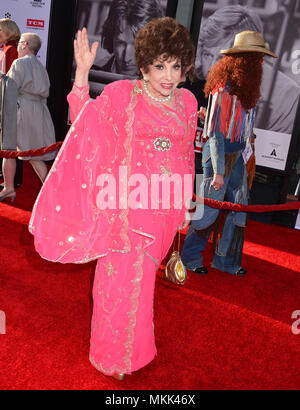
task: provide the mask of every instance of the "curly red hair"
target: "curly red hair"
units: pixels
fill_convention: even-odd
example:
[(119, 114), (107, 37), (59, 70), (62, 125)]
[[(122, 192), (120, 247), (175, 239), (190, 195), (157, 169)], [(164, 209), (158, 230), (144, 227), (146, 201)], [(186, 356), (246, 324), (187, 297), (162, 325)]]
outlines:
[(214, 65), (209, 72), (207, 78), (204, 90), (206, 98), (215, 87), (229, 85), (230, 89), (229, 94), (237, 96), (243, 106), (246, 110), (250, 109), (256, 105), (260, 96), (260, 87), (263, 71), (262, 66), (264, 54), (262, 53), (251, 52), (247, 53), (243, 53), (228, 55), (225, 56)]

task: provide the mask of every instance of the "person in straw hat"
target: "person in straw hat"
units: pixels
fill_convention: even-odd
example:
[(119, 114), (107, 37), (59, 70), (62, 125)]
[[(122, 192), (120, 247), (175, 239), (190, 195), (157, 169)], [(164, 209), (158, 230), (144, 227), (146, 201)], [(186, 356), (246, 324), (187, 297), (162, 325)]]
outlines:
[[(221, 50), (222, 58), (212, 68), (209, 72), (204, 89), (205, 94), (209, 99), (203, 134), (204, 138), (208, 138), (203, 150), (202, 162), (204, 178), (201, 188), (200, 196), (216, 200), (223, 201), (225, 196), (228, 201), (245, 205), (248, 203), (248, 188), (246, 164), (252, 153), (251, 144), (255, 115), (255, 108), (260, 95), (260, 88), (264, 55), (276, 58), (275, 54), (271, 52), (261, 33), (249, 30), (238, 33), (235, 37), (234, 44), (230, 49)], [(217, 244), (220, 218), (219, 210), (198, 204), (183, 246), (181, 255), (182, 261), (188, 269), (200, 274), (207, 274), (207, 268), (203, 266), (203, 258), (201, 253), (205, 250), (208, 239), (213, 230), (214, 234), (215, 254), (211, 266), (219, 270), (240, 276), (244, 276), (247, 272), (241, 265), (242, 253), (246, 220), (246, 214), (242, 212), (229, 212), (224, 222), (222, 233)]]
[[(243, 31), (248, 30), (259, 32), (263, 34), (266, 41), (267, 32), (271, 41), (269, 30), (272, 17), (265, 14), (263, 22), (257, 8), (248, 7), (235, 4), (226, 6), (218, 7), (215, 11), (206, 18), (201, 21), (201, 29), (197, 49), (195, 64), (196, 70), (201, 80), (206, 80), (209, 71), (212, 67), (221, 58), (220, 49), (229, 49), (233, 44), (235, 35)], [(273, 58), (267, 58), (263, 68), (263, 74), (260, 89), (260, 98), (256, 108), (256, 112), (255, 127), (260, 129), (291, 134), (297, 109), (300, 92), (300, 85), (295, 81), (297, 76), (289, 76), (283, 69), (282, 64), (273, 64)], [(209, 12), (207, 8), (209, 6), (204, 6), (204, 11)], [(287, 45), (286, 38), (283, 44)], [(284, 99), (285, 104), (281, 104)], [(279, 45), (278, 41), (274, 41)]]

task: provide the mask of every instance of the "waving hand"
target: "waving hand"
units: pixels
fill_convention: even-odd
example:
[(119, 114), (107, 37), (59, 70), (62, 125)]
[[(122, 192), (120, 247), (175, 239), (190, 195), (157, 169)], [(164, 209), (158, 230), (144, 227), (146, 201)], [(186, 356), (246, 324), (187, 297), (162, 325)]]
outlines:
[(95, 60), (97, 50), (99, 43), (95, 41), (90, 48), (86, 27), (82, 30), (78, 30), (77, 35), (77, 39), (74, 40), (74, 55), (77, 67), (76, 72), (75, 79), (75, 83), (79, 86), (83, 86), (87, 84), (88, 80), (88, 75), (89, 71), (93, 64)]

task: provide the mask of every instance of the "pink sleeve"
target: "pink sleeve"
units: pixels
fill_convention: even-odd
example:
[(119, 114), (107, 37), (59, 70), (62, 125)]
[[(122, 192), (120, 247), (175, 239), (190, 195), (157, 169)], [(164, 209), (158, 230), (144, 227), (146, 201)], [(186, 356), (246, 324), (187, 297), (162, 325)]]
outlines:
[(187, 136), (189, 148), (187, 152), (188, 158), (187, 158), (189, 165), (190, 172), (194, 175), (195, 171), (195, 164), (194, 143), (196, 134), (197, 120), (197, 100), (193, 94), (187, 91), (186, 96), (185, 102), (187, 111), (188, 125), (188, 131)]
[(71, 92), (68, 94), (67, 99), (69, 104), (71, 121), (73, 123), (79, 113), (85, 104), (90, 98), (89, 93), (89, 85), (87, 85), (83, 87), (78, 87), (74, 82)]

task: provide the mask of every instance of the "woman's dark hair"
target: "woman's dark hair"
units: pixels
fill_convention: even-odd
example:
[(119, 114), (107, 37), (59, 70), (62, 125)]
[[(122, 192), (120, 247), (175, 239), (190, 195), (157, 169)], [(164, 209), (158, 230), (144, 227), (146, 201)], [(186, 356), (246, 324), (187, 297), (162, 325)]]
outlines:
[(126, 21), (132, 31), (134, 38), (138, 30), (144, 26), (151, 19), (163, 16), (163, 12), (158, 0), (113, 0), (111, 4), (108, 16), (103, 26), (102, 37), (102, 47), (106, 49), (109, 53), (113, 53), (113, 42), (115, 37), (117, 37), (120, 32), (121, 22)]
[[(168, 17), (164, 17), (150, 21), (141, 29), (138, 32), (135, 39), (135, 58), (138, 69), (143, 68), (147, 72), (148, 68), (157, 58), (162, 56), (166, 61), (170, 58), (178, 59), (181, 63), (182, 74), (184, 73), (188, 67), (191, 67), (188, 72), (190, 79), (194, 79), (194, 46), (191, 39), (189, 31), (182, 25), (178, 23), (175, 19)], [(142, 77), (141, 72), (139, 72), (140, 77)]]

